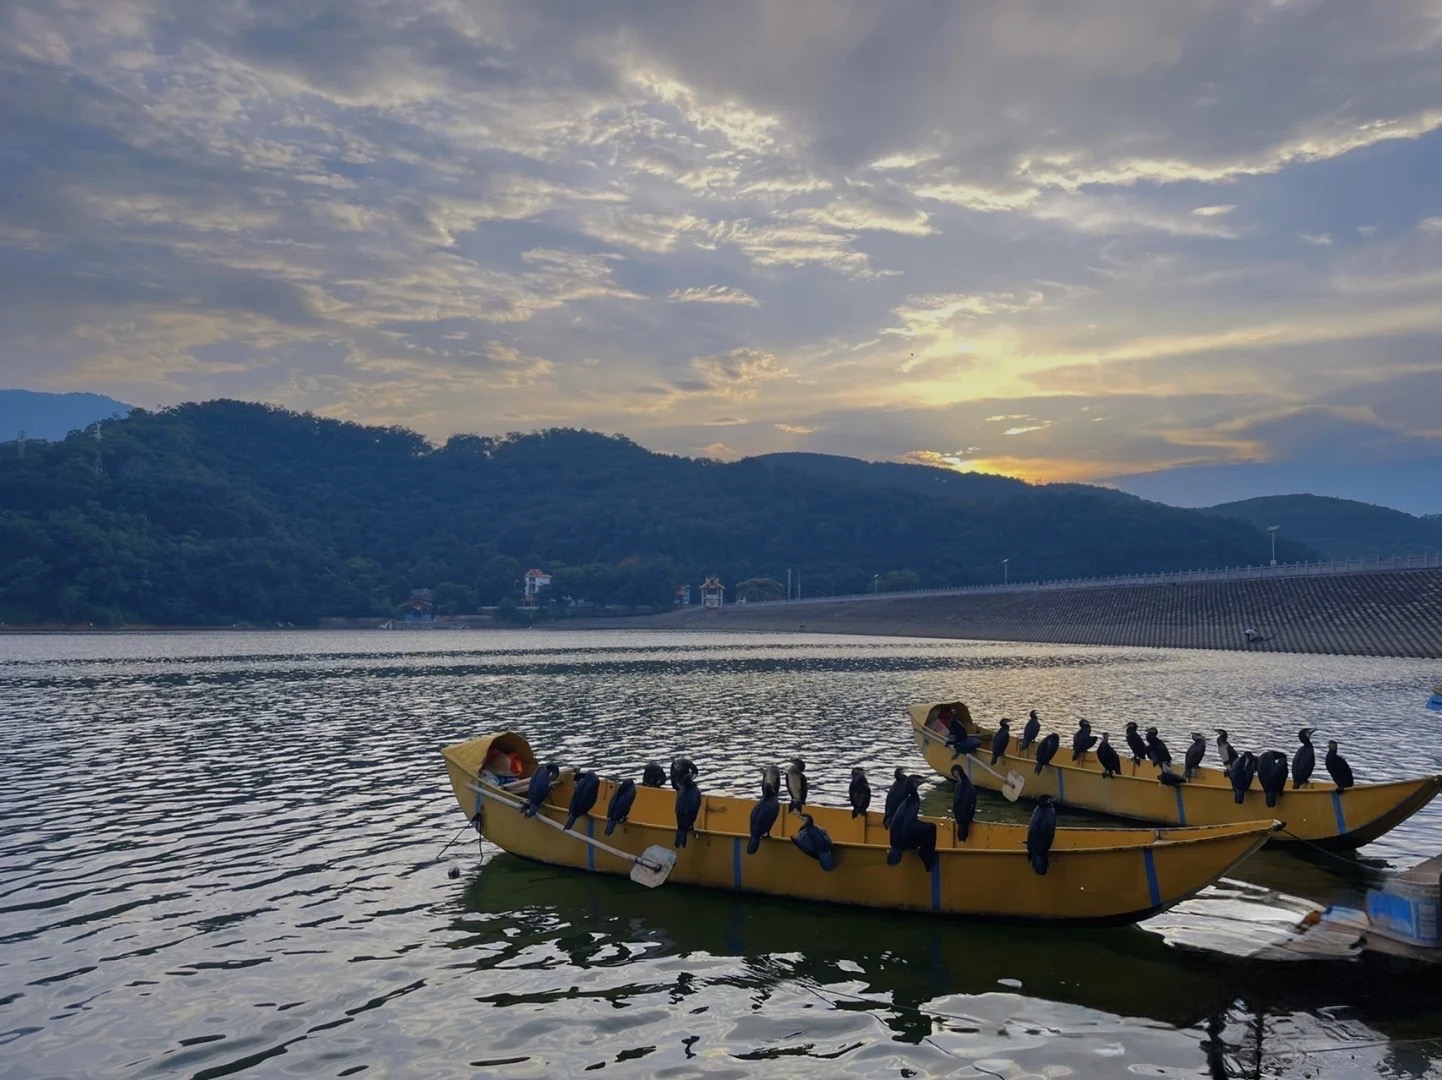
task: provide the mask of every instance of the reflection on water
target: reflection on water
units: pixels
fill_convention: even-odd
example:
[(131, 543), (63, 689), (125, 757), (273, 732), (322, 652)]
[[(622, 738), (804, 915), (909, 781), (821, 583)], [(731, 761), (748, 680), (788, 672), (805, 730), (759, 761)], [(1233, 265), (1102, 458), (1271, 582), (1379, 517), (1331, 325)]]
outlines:
[[(324, 1074), (555, 1076), (585, 1071), (655, 1076), (1060, 1076), (1442, 1076), (1442, 981), (1381, 962), (1275, 965), (1210, 960), (1170, 950), (1149, 932), (1021, 929), (634, 885), (536, 866), (463, 839), (438, 863), (435, 855), (461, 824), (436, 753), (440, 746), (502, 724), (522, 730), (544, 754), (616, 773), (685, 751), (711, 791), (751, 793), (758, 763), (802, 753), (818, 801), (843, 802), (850, 767), (926, 769), (907, 739), (906, 703), (961, 696), (986, 720), (1034, 707), (1066, 733), (1083, 714), (1101, 729), (1135, 717), (1178, 739), (1194, 726), (1228, 726), (1238, 746), (1288, 745), (1304, 723), (1339, 739), (1362, 780), (1442, 770), (1442, 752), (1419, 702), (1432, 672), (1412, 661), (794, 636), (513, 633), (140, 635), (0, 638), (0, 1053), (0, 1072), (29, 1076)], [(1361, 879), (1338, 864), (1265, 851), (1241, 875), (1321, 899), (1355, 903)], [(1360, 863), (1407, 864), (1441, 849), (1437, 805), (1363, 852)], [(950, 797), (943, 784), (927, 791), (928, 810), (939, 813)], [(981, 813), (997, 817), (1026, 812), (990, 798)]]

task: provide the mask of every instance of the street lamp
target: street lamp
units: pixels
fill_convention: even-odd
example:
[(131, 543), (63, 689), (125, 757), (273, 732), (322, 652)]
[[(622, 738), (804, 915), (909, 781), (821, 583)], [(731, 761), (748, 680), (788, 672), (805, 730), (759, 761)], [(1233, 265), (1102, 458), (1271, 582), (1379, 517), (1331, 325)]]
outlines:
[(879, 593), (879, 574), (874, 574), (873, 579), (873, 593)]
[(1009, 572), (1008, 568), (1009, 558), (1005, 558), (1000, 562), (1002, 562), (1004, 578), (1004, 584), (1009, 584)]
[(1280, 526), (1276, 525), (1265, 527), (1271, 539), (1271, 559), (1270, 566), (1277, 566), (1276, 553), (1276, 534)]

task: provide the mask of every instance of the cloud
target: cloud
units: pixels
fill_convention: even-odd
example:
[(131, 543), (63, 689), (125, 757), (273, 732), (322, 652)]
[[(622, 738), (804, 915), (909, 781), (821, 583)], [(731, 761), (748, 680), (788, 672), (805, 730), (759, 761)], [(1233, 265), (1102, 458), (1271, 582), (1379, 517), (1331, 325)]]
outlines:
[(758, 303), (757, 299), (743, 290), (727, 286), (712, 285), (701, 287), (691, 287), (672, 290), (668, 296), (668, 300), (680, 302), (745, 305), (755, 307)]
[(1427, 235), (1442, 235), (1442, 216), (1432, 216), (1424, 219), (1418, 223), (1417, 230), (1421, 233)]
[(782, 423), (778, 423), (773, 425), (779, 430), (788, 434), (801, 435), (805, 435), (814, 434), (818, 429), (810, 426)]
[(1331, 246), (1334, 241), (1330, 233), (1318, 233), (1302, 232), (1298, 234), (1300, 239), (1304, 242), (1316, 246)]

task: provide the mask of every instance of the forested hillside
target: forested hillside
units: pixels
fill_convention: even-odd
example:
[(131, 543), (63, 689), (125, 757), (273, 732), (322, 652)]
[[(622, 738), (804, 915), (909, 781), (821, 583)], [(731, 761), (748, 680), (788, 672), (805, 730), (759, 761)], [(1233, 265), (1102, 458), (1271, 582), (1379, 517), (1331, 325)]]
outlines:
[(1277, 524), (1280, 536), (1287, 536), (1313, 548), (1327, 559), (1383, 558), (1397, 555), (1428, 554), (1442, 551), (1442, 519), (1414, 516), (1394, 509), (1346, 499), (1303, 494), (1262, 497), (1207, 507), (1206, 513), (1242, 520), (1260, 527)]
[[(1252, 525), (1151, 503), (997, 482), (968, 502), (803, 471), (761, 458), (729, 464), (654, 454), (621, 437), (564, 429), (503, 437), (455, 436), (438, 448), (405, 429), (364, 427), (237, 401), (218, 401), (108, 421), (53, 444), (0, 444), (0, 617), (7, 621), (210, 623), (243, 620), (305, 624), (325, 615), (390, 615), (414, 588), (432, 588), (439, 612), (458, 612), (516, 597), (524, 568), (539, 565), (554, 574), (553, 594), (600, 604), (667, 605), (675, 585), (716, 573), (727, 583), (797, 573), (807, 594), (999, 581), (1004, 557), (1013, 581), (1261, 562), (1267, 538)], [(1290, 560), (1313, 554), (1288, 540), (1278, 554)]]

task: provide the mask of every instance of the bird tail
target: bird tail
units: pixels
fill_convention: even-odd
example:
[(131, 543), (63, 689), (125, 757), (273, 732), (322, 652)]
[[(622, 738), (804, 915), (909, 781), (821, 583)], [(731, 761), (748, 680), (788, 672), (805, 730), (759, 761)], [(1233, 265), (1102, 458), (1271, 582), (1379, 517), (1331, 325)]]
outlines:
[(994, 752), (991, 758), (991, 764), (995, 765), (998, 760), (1002, 755), (1001, 753)]
[(618, 822), (618, 819), (608, 819), (604, 832), (604, 835), (609, 836), (613, 834), (615, 827)]
[(565, 831), (572, 829), (577, 817), (577, 815), (573, 813), (568, 815), (567, 821), (563, 827)]
[(688, 829), (681, 828), (677, 830), (675, 842), (675, 846), (679, 848), (685, 848), (687, 843)]
[(1238, 790), (1234, 789), (1234, 802), (1239, 805), (1243, 804), (1245, 792), (1244, 790)]
[(851, 816), (853, 820), (864, 813), (860, 808), (853, 807)]
[(1277, 792), (1273, 790), (1268, 790), (1265, 795), (1265, 800), (1267, 808), (1274, 808), (1277, 803)]
[(1034, 771), (1036, 775), (1041, 775), (1044, 769), (1045, 765), (1041, 761), (1036, 763)]
[(882, 827), (889, 830), (892, 822), (892, 815), (885, 815), (882, 820)]
[(964, 843), (968, 838), (969, 834), (970, 822), (956, 824), (956, 830), (957, 840)]
[(889, 848), (886, 855), (886, 862), (888, 866), (895, 866), (899, 864), (904, 853), (900, 848)]
[(928, 850), (917, 849), (918, 856), (927, 872), (931, 871), (936, 860), (936, 854), (934, 850), (926, 851)]
[(1030, 864), (1037, 875), (1043, 876), (1047, 873), (1049, 865), (1048, 855), (1045, 853), (1039, 853), (1029, 857)]
[(794, 813), (799, 813), (803, 808), (803, 803), (793, 798), (789, 804), (789, 809)]
[(751, 837), (748, 841), (746, 852), (749, 855), (755, 855), (759, 849), (761, 836), (757, 835)]
[(818, 860), (823, 870), (828, 872), (834, 870), (836, 866), (836, 859), (833, 851), (828, 850), (823, 852), (818, 856)]
[(537, 808), (528, 804), (521, 809), (522, 815), (528, 818), (532, 817), (535, 815)]

